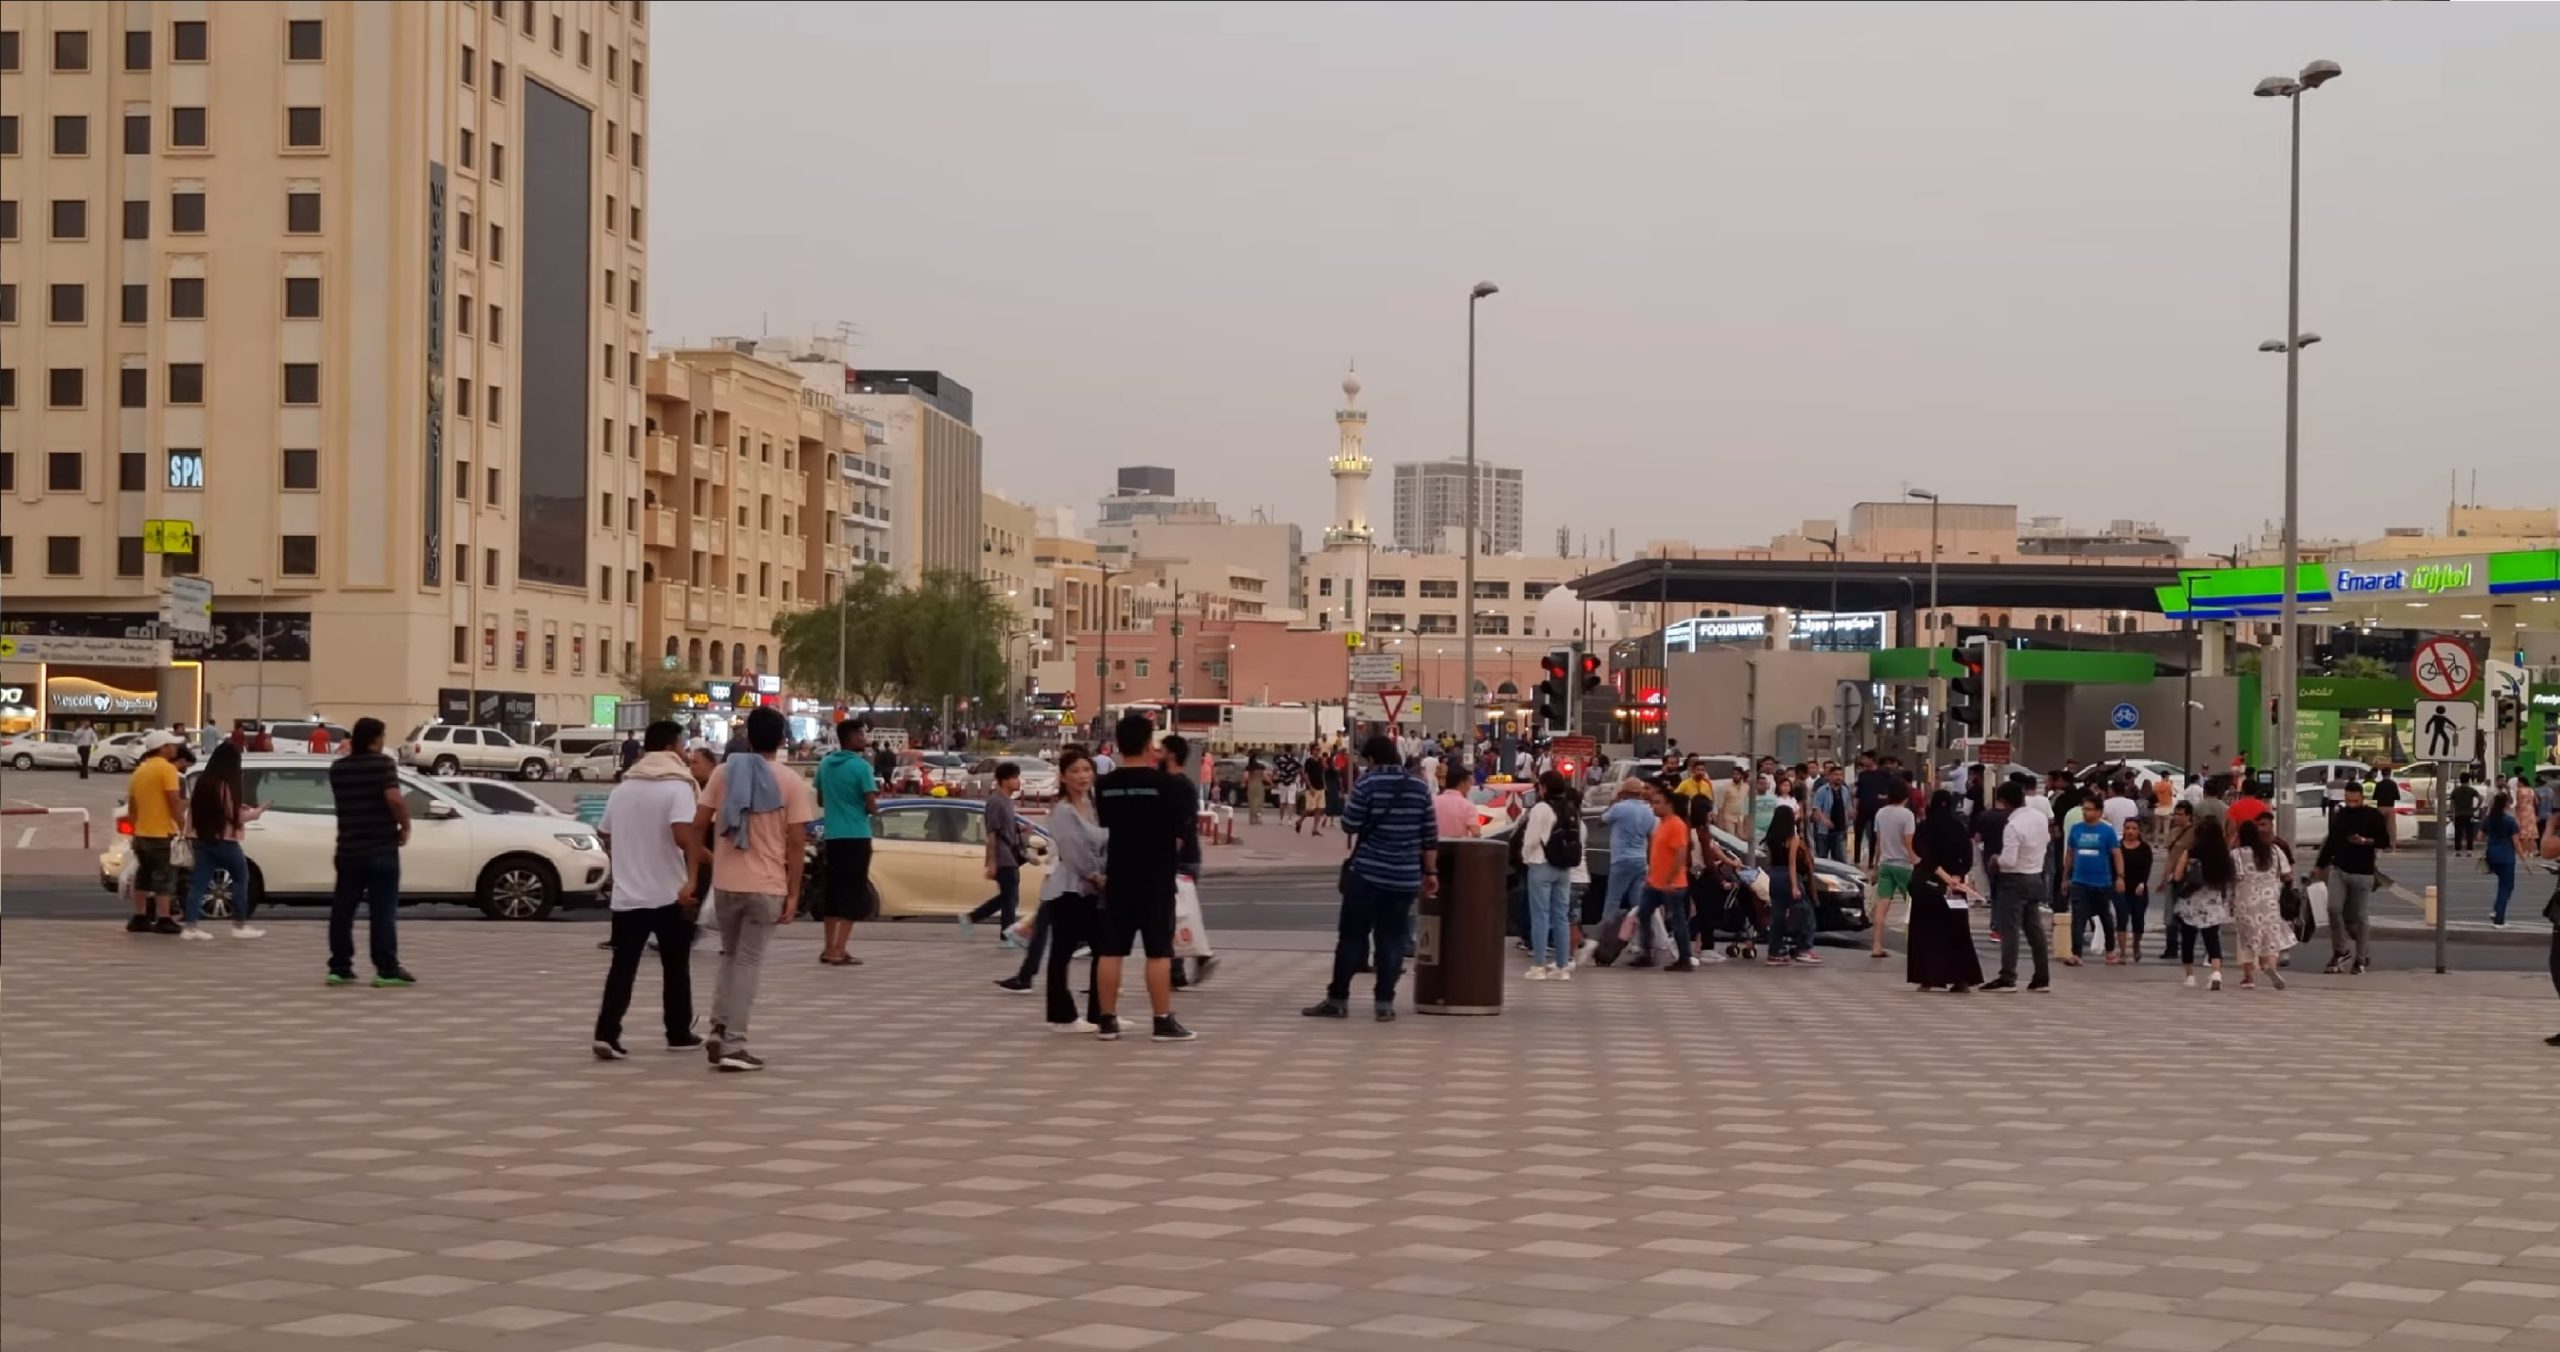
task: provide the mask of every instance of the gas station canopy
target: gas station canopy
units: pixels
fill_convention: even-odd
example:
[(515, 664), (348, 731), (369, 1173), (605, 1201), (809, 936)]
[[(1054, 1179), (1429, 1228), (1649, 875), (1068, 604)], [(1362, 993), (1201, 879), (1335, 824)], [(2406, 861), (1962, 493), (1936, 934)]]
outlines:
[[(2560, 549), (2441, 556), (2403, 560), (2353, 560), (2299, 565), (2295, 581), (2305, 623), (2320, 625), (2371, 624), (2400, 629), (2487, 630), (2493, 610), (2513, 609), (2512, 629), (2536, 632), (2560, 632)], [(2232, 569), (2181, 570), (2177, 584), (2157, 588), (2157, 602), (2165, 617), (2182, 620), (2270, 619), (2281, 613), (2282, 566)]]

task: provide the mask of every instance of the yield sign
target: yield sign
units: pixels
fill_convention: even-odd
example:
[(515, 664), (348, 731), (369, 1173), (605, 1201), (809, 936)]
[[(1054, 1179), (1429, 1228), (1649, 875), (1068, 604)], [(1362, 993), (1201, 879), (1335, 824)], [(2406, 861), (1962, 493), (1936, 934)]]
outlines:
[(1391, 725), (1398, 724), (1409, 692), (1400, 688), (1379, 691), (1377, 696), (1380, 705), (1383, 721)]
[(2469, 693), (2478, 676), (2477, 663), (2468, 647), (2456, 638), (2440, 636), (2425, 640), (2411, 661), (2411, 677), (2421, 694), (2433, 701), (2459, 700)]

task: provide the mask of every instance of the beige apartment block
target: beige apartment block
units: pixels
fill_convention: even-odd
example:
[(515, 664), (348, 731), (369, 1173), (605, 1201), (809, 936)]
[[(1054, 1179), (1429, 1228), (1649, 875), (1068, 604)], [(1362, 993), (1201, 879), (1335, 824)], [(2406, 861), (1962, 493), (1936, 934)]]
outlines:
[(730, 678), (774, 673), (775, 621), (795, 609), (832, 600), (859, 563), (843, 518), (858, 492), (846, 464), (865, 448), (860, 423), (845, 416), (840, 395), (808, 386), (796, 370), (727, 347), (661, 352), (647, 361), (647, 480), (639, 506), (645, 549), (641, 575), (644, 644), (651, 660), (675, 659), (681, 673)]
[(856, 414), (875, 420), (884, 431), (880, 457), (889, 465), (890, 513), (888, 536), (894, 569), (901, 580), (912, 585), (926, 569), (977, 577), (983, 552), (983, 439), (973, 426), (974, 396), (967, 386), (936, 370), (862, 370), (848, 375), (847, 400)]
[[(399, 730), (430, 715), (511, 725), (585, 724), (639, 657), (649, 21), (642, 0), (411, 0), (12, 0), (0, 5), (0, 111), (11, 120), (0, 156), (1, 426), (5, 627), (18, 637), (147, 637), (167, 578), (188, 574), (213, 584), (213, 636), (178, 641), (174, 668), (142, 660), (45, 668), (133, 693), (131, 722), (378, 714)], [(194, 553), (152, 556), (145, 522), (190, 522)]]
[(1030, 614), (1035, 569), (1035, 508), (987, 491), (981, 495), (981, 532), (980, 561), (976, 573), (986, 584), (996, 603), (1010, 614), (1009, 627), (1020, 627)]

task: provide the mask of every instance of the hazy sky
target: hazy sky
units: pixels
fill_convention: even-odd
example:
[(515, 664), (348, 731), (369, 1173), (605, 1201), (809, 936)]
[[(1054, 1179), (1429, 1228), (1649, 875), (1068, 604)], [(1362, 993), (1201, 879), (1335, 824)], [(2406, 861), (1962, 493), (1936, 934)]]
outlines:
[(858, 325), (864, 364), (939, 367), (975, 389), (990, 488), (1091, 513), (1116, 464), (1173, 465), (1185, 490), (1323, 526), (1340, 374), (1356, 357), (1379, 462), (1457, 455), (1463, 439), (1466, 289), (1481, 277), (1503, 288), (1481, 311), (1479, 454), (1527, 470), (1529, 549), (1551, 548), (1554, 529), (1741, 545), (1912, 483), (2091, 524), (2133, 515), (2222, 549), (2281, 511), (2282, 359), (2253, 351), (2283, 329), (2285, 104), (2249, 97), (2256, 80), (2325, 57), (2346, 70), (2306, 106), (2304, 325), (2326, 339), (2304, 357), (2305, 533), (2367, 537), (2395, 524), (2440, 526), (2450, 469), (2490, 504), (2560, 503), (2560, 5), (2410, 5), (1034, 6), (663, 3), (653, 7), (653, 317), (659, 342)]

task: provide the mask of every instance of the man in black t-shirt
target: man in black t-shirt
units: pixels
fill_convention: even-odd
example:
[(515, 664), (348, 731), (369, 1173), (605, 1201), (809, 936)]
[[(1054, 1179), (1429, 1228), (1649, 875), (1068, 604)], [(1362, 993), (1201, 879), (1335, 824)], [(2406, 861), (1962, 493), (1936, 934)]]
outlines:
[(372, 984), (377, 987), (407, 987), (416, 983), (397, 957), (396, 924), (400, 875), (399, 850), (409, 841), (410, 822), (395, 763), (381, 748), (386, 729), (381, 720), (369, 717), (359, 719), (352, 728), (348, 753), (332, 762), (329, 769), (336, 823), (335, 886), (329, 925), (329, 986), (353, 984), (353, 920), (359, 904), (367, 907), (370, 957), (376, 972)]
[(1102, 925), (1095, 942), (1095, 998), (1099, 1039), (1116, 1040), (1121, 1032), (1115, 1009), (1123, 960), (1141, 943), (1145, 954), (1145, 983), (1153, 1016), (1153, 1037), (1159, 1041), (1188, 1041), (1195, 1036), (1173, 1016), (1171, 975), (1176, 881), (1182, 842), (1196, 827), (1196, 799), (1188, 783), (1156, 766), (1151, 750), (1154, 727), (1143, 715), (1123, 716), (1114, 731), (1120, 766), (1095, 782), (1099, 823), (1108, 831)]

